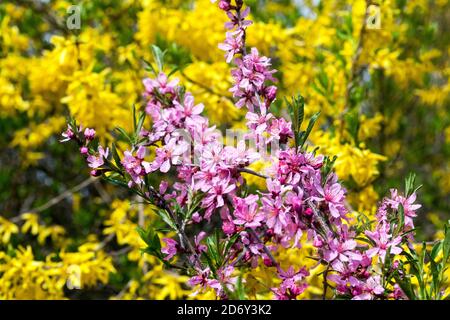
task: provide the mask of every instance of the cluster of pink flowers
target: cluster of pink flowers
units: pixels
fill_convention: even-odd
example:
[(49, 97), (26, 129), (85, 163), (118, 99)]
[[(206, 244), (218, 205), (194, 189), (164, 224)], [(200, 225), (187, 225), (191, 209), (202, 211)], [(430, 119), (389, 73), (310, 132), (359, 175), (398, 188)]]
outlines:
[[(203, 288), (213, 288), (219, 298), (226, 298), (228, 292), (234, 292), (237, 279), (235, 269), (242, 263), (255, 267), (262, 261), (266, 266), (275, 268), (282, 284), (271, 289), (276, 299), (296, 299), (307, 287), (308, 270), (300, 266), (290, 266), (285, 272), (273, 256), (278, 248), (301, 247), (301, 240), (304, 233), (317, 250), (317, 259), (327, 267), (327, 280), (336, 284), (336, 293), (356, 299), (373, 299), (387, 294), (381, 278), (372, 267), (372, 257), (379, 257), (382, 264), (387, 254), (394, 255), (402, 253), (401, 244), (410, 239), (402, 233), (414, 228), (412, 219), (420, 206), (414, 204), (415, 193), (406, 198), (393, 191), (390, 198), (384, 200), (378, 211), (376, 229), (364, 231), (369, 245), (359, 244), (355, 230), (349, 227), (349, 217), (345, 197), (346, 192), (334, 173), (324, 173), (324, 157), (299, 147), (290, 147), (288, 143), (294, 136), (291, 122), (271, 114), (271, 106), (277, 94), (269, 58), (261, 56), (255, 47), (247, 53), (245, 42), (246, 28), (252, 23), (247, 19), (249, 8), (243, 10), (243, 2), (220, 0), (219, 6), (228, 16), (226, 41), (218, 46), (226, 52), (226, 62), (234, 61), (236, 67), (232, 72), (234, 83), (230, 90), (237, 101), (235, 106), (248, 108), (246, 118), (249, 132), (244, 139), (251, 139), (261, 147), (277, 141), (282, 148), (273, 151), (270, 160), (273, 164), (266, 174), (254, 172), (247, 167), (260, 158), (260, 154), (248, 147), (243, 139), (235, 145), (222, 145), (219, 132), (201, 114), (204, 108), (203, 104), (195, 104), (192, 94), (183, 90), (177, 79), (171, 80), (161, 71), (155, 79), (144, 79), (146, 105), (145, 111), (152, 119), (152, 129), (139, 131), (139, 141), (124, 153), (120, 162), (113, 165), (108, 148), (86, 151), (88, 165), (96, 172), (117, 171), (124, 177), (129, 188), (133, 188), (166, 211), (180, 240), (164, 238), (165, 246), (161, 251), (166, 262), (178, 255), (185, 255), (192, 275), (189, 283)], [(186, 235), (185, 227), (205, 222), (218, 221), (225, 236), (224, 242), (233, 240), (220, 266), (211, 265), (211, 250), (202, 243), (208, 234), (202, 231), (192, 235), (193, 244)], [(267, 191), (249, 194), (244, 191), (245, 181), (242, 173), (253, 174), (265, 179)], [(146, 184), (146, 176), (155, 172), (175, 174), (177, 181), (170, 187), (166, 181), (162, 181), (158, 191)], [(86, 129), (82, 138), (70, 127), (63, 135), (65, 141), (75, 139), (86, 149), (96, 134), (92, 129)], [(398, 215), (400, 204), (404, 211), (404, 225), (401, 230), (391, 223), (391, 215)], [(153, 147), (155, 156), (152, 161), (146, 159), (147, 151)], [(190, 210), (194, 197), (199, 200), (195, 211)], [(401, 298), (401, 292), (397, 287), (395, 295)], [(189, 214), (178, 215), (180, 210)]]

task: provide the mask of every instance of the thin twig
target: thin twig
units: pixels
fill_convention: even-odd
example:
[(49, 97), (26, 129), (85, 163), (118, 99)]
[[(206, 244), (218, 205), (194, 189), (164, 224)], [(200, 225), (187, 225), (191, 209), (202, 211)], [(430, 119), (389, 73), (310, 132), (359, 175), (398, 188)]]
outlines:
[(193, 84), (198, 86), (210, 93), (217, 96), (226, 98), (228, 100), (234, 103), (233, 97), (216, 92), (216, 91), (209, 87), (198, 81), (193, 79), (185, 74), (182, 70), (180, 70), (180, 74), (186, 79)]
[(36, 208), (22, 212), (19, 216), (23, 214), (24, 213), (31, 212), (38, 213), (50, 208), (51, 207), (57, 204), (74, 193), (88, 186), (93, 183), (97, 179), (93, 177), (89, 177), (89, 178), (85, 180), (79, 184), (70, 189), (67, 190), (55, 197), (50, 200), (46, 203)]
[(260, 173), (258, 173), (250, 169), (246, 168), (239, 168), (238, 171), (241, 172), (251, 174), (257, 176), (261, 178), (268, 179), (269, 177)]
[(263, 249), (266, 254), (272, 262), (274, 266), (276, 266), (278, 270), (280, 270), (280, 266), (279, 264), (273, 256), (272, 254), (266, 245), (263, 243), (254, 230), (249, 228), (248, 231), (262, 246), (263, 244)]

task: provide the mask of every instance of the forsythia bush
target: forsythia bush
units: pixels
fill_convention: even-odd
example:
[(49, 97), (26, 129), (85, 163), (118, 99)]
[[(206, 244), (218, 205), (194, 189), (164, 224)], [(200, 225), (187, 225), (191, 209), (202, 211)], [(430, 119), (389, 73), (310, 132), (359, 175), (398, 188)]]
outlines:
[[(450, 199), (449, 43), (445, 33), (449, 1), (343, 1), (235, 0), (159, 1), (51, 1), (20, 1), (0, 3), (0, 143), (3, 148), (0, 160), (0, 299), (53, 299), (78, 298), (143, 299), (213, 298), (266, 299), (350, 298), (355, 299), (444, 299), (449, 297), (450, 230), (448, 226)], [(58, 140), (76, 142), (80, 156)], [(79, 18), (79, 25), (69, 29), (69, 19)], [(414, 175), (414, 171), (423, 188), (416, 188)]]

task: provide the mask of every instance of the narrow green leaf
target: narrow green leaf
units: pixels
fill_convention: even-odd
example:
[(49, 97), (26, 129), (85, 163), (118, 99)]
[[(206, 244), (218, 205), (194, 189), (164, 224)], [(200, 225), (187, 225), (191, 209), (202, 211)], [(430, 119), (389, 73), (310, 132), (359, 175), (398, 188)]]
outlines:
[(156, 45), (152, 45), (152, 51), (156, 62), (158, 67), (158, 71), (161, 72), (163, 71), (164, 59), (164, 54), (161, 49), (157, 46)]
[(314, 126), (314, 125), (318, 118), (321, 112), (319, 111), (312, 116), (308, 124), (308, 126), (306, 130), (304, 136), (303, 134), (302, 139), (300, 143), (300, 146), (302, 149), (311, 132)]
[(394, 275), (394, 278), (399, 285), (402, 290), (405, 294), (410, 300), (416, 300), (416, 296), (415, 294), (412, 286), (411, 283), (408, 278), (401, 279), (397, 272)]
[(119, 167), (121, 166), (121, 162), (120, 155), (119, 157), (117, 150), (116, 145), (117, 144), (113, 143), (112, 144), (111, 152), (114, 160), (117, 166)]
[(167, 212), (166, 210), (160, 209), (161, 210), (157, 210), (156, 212), (161, 218), (164, 222), (174, 230), (177, 230), (176, 225), (175, 223)]

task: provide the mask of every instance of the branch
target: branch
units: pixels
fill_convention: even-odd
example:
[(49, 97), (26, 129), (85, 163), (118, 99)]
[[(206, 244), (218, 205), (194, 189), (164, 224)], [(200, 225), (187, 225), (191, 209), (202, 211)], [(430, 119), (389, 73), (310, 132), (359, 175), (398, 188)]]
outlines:
[(258, 173), (250, 169), (246, 168), (239, 168), (238, 170), (239, 172), (251, 174), (257, 176), (261, 178), (268, 179), (269, 177), (265, 175)]
[(68, 35), (69, 33), (61, 18), (47, 5), (45, 1), (23, 0), (15, 0), (15, 3), (23, 7), (29, 8), (34, 11), (42, 15), (45, 20), (55, 29), (61, 31), (64, 35)]
[(90, 177), (72, 188), (65, 191), (59, 195), (53, 198), (46, 203), (36, 208), (20, 213), (20, 215), (19, 216), (27, 212), (31, 212), (38, 213), (43, 211), (57, 204), (74, 193), (88, 186), (97, 180), (93, 177)]

